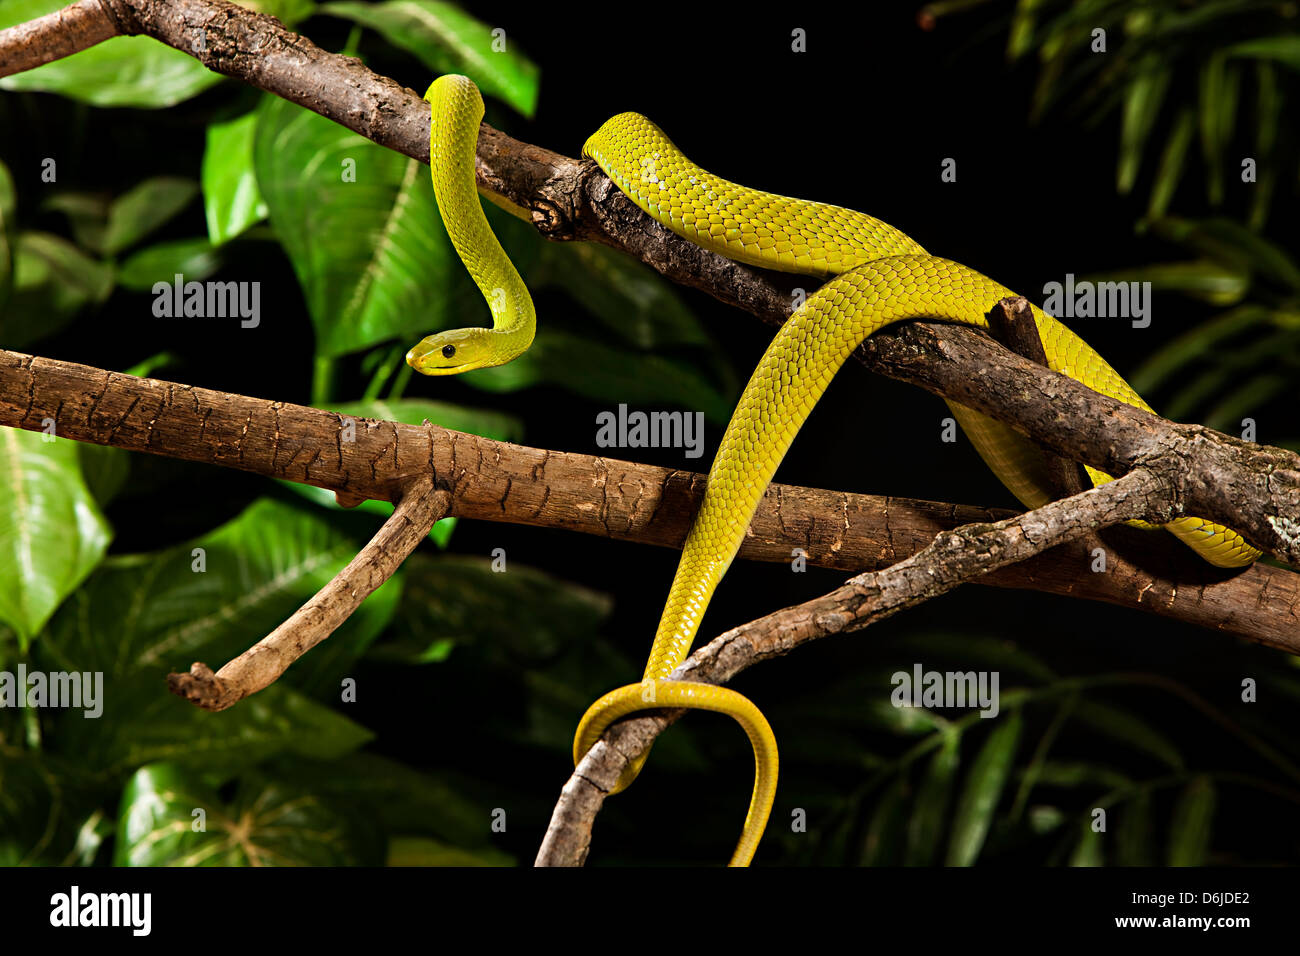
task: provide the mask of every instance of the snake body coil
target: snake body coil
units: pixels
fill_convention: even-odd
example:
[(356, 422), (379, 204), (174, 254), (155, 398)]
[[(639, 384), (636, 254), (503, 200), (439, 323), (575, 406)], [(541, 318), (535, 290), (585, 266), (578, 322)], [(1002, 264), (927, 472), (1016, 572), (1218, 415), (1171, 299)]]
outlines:
[[(728, 688), (667, 679), (688, 654), (713, 593), (736, 554), (763, 493), (803, 423), (853, 348), (876, 331), (896, 321), (928, 317), (987, 329), (986, 313), (1011, 291), (964, 265), (930, 255), (904, 233), (867, 215), (831, 205), (779, 196), (730, 183), (695, 166), (648, 118), (628, 112), (608, 120), (583, 148), (623, 193), (658, 222), (699, 246), (748, 264), (829, 279), (795, 311), (774, 338), (744, 390), (709, 473), (704, 499), (687, 538), (641, 683), (606, 693), (583, 716), (573, 745), (576, 764), (610, 724), (640, 710), (667, 707), (705, 709), (730, 714), (743, 726), (755, 749), (756, 779), (749, 812), (731, 864), (747, 865), (763, 833), (775, 793), (778, 762), (776, 741), (766, 720), (750, 701)], [(1040, 473), (1042, 458), (1032, 444), (1007, 427), (975, 411), (949, 403), (979, 453), (1008, 488), (1029, 508), (1050, 501), (1050, 486)], [(1050, 367), (1120, 402), (1150, 410), (1132, 388), (1090, 347), (1060, 323), (1035, 307), (1033, 313)], [(1249, 564), (1261, 554), (1230, 528), (1187, 516), (1163, 526), (1214, 565), (1230, 568)], [(638, 773), (645, 758), (626, 767), (617, 789), (624, 789)], [(1111, 480), (1105, 473), (1087, 469), (1095, 484)]]

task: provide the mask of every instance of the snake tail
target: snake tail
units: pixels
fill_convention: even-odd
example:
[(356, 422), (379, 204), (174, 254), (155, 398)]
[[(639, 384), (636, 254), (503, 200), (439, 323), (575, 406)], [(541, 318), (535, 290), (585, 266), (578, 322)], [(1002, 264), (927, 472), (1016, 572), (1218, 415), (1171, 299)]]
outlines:
[[(755, 755), (755, 781), (749, 808), (740, 838), (729, 862), (729, 866), (748, 866), (754, 855), (769, 818), (775, 795), (778, 775), (778, 757), (774, 735), (765, 717), (751, 701), (731, 689), (702, 683), (661, 679), (652, 682), (649, 692), (646, 683), (624, 686), (605, 695), (591, 707), (578, 728), (574, 745), (575, 766), (611, 724), (632, 714), (650, 708), (689, 708), (727, 714), (737, 721), (750, 739)], [(630, 777), (634, 778), (644, 760), (644, 755), (630, 766), (612, 793), (624, 789)]]

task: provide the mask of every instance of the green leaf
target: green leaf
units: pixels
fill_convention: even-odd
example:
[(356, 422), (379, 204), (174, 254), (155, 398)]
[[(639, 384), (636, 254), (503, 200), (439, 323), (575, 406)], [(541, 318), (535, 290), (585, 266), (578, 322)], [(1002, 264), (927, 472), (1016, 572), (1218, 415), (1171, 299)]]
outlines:
[[(53, 92), (96, 106), (111, 107), (161, 108), (175, 105), (219, 83), (223, 77), (208, 70), (194, 58), (149, 37), (139, 36), (120, 36), (32, 70), (0, 79), (0, 89)], [(0, 29), (31, 20), (67, 6), (63, 0), (0, 0)]]
[(0, 310), (4, 306), (13, 284), (14, 245), (17, 233), (16, 224), (16, 193), (11, 173), (6, 165), (0, 160)]
[(178, 214), (198, 195), (199, 187), (193, 180), (164, 176), (145, 180), (114, 201), (109, 208), (103, 251), (110, 255), (115, 255), (138, 242)]
[(83, 308), (106, 301), (113, 288), (113, 273), (110, 267), (87, 256), (75, 246), (59, 236), (40, 232), (23, 232), (18, 235), (15, 254), (13, 290), (0, 315), (0, 334), (7, 348), (22, 348), (61, 329)]
[(106, 506), (119, 492), (129, 476), (130, 468), (130, 453), (122, 449), (82, 442), (77, 442), (76, 446), (83, 476), (87, 487), (97, 503), (102, 507)]
[(26, 647), (68, 595), (73, 592), (102, 559), (111, 537), (111, 530), (82, 478), (76, 443), (66, 440), (46, 441), (46, 434), (0, 427), (0, 621), (15, 629), (22, 647)]
[(1192, 328), (1168, 342), (1149, 356), (1140, 367), (1129, 376), (1132, 387), (1143, 395), (1152, 393), (1176, 373), (1190, 364), (1213, 354), (1230, 338), (1269, 319), (1272, 312), (1262, 306), (1247, 304), (1221, 314), (1206, 322)]
[(371, 655), (419, 664), (444, 659), (455, 645), (477, 645), (491, 658), (515, 669), (534, 666), (593, 634), (613, 607), (608, 597), (564, 581), (542, 571), (515, 563), (507, 564), (505, 573), (493, 572), (491, 560), (447, 554), (433, 558), (414, 554), (406, 564), (406, 590), (389, 638), (372, 650)]
[(1296, 70), (1300, 70), (1300, 35), (1288, 34), (1268, 37), (1262, 37), (1228, 47), (1223, 52), (1228, 56), (1270, 60)]
[(1117, 189), (1125, 194), (1131, 190), (1136, 179), (1145, 146), (1157, 117), (1173, 72), (1168, 66), (1160, 67), (1158, 58), (1152, 56), (1145, 59), (1128, 86), (1124, 99), (1120, 145), (1120, 159), (1117, 174)]
[(278, 98), (266, 97), (259, 108), (254, 144), (254, 167), (273, 225), (297, 273), (316, 332), (317, 356), (338, 356), (395, 338), (417, 338), (446, 325), (454, 304), (452, 291), (467, 284), (441, 222), (427, 168), (343, 129), (326, 119)]
[(903, 849), (908, 789), (906, 779), (901, 777), (883, 793), (868, 824), (859, 856), (859, 864), (863, 866), (885, 866), (896, 865)]
[(1085, 825), (1081, 828), (1080, 837), (1071, 854), (1068, 865), (1072, 867), (1097, 867), (1104, 866), (1104, 859), (1102, 833), (1094, 830), (1090, 823)]
[(1158, 263), (1135, 268), (1090, 274), (1079, 281), (1104, 282), (1149, 282), (1153, 292), (1175, 292), (1219, 306), (1234, 305), (1244, 297), (1251, 286), (1248, 272), (1208, 260), (1184, 262)]
[(202, 162), (201, 180), (209, 239), (213, 246), (219, 246), (268, 216), (267, 206), (258, 187), (253, 158), (254, 141), (258, 115), (255, 109), (232, 119), (210, 123), (207, 128), (205, 149)]
[(644, 349), (659, 349), (678, 346), (714, 346), (711, 338), (689, 308), (668, 283), (643, 264), (626, 255), (592, 242), (576, 243), (548, 243), (543, 246), (541, 267), (535, 284), (556, 286), (563, 289), (614, 332), (630, 343)]
[[(168, 693), (160, 671), (127, 678), (106, 678), (102, 719), (84, 719), (82, 711), (68, 712), (58, 722), (54, 736), (62, 752), (83, 754), (83, 768), (113, 779), (154, 761), (168, 761), (207, 772), (236, 772), (283, 754), (330, 761), (351, 753), (371, 740), (373, 735), (359, 724), (285, 685), (285, 678), (220, 713), (208, 712)], [(56, 655), (46, 655), (51, 660), (64, 661)]]
[(134, 291), (149, 292), (159, 281), (167, 284), (169, 292), (177, 275), (182, 275), (185, 282), (204, 280), (215, 273), (221, 266), (220, 256), (206, 237), (165, 242), (142, 249), (128, 257), (118, 271), (118, 281), (121, 286)]
[(1139, 751), (1155, 757), (1172, 769), (1179, 770), (1183, 767), (1182, 757), (1174, 744), (1148, 724), (1128, 711), (1115, 706), (1085, 699), (1080, 701), (1074, 710), (1074, 718), (1083, 722), (1094, 730), (1116, 741)]
[(492, 867), (515, 866), (515, 859), (494, 849), (467, 850), (449, 846), (438, 841), (422, 837), (398, 837), (390, 840), (386, 865), (393, 867)]
[[(48, 652), (66, 665), (63, 669), (104, 672), (108, 679), (186, 669), (194, 659), (221, 664), (270, 632), (329, 581), (357, 552), (360, 543), (338, 531), (318, 513), (262, 498), (225, 525), (189, 543), (152, 554), (115, 557), (105, 562), (50, 624)], [(337, 680), (385, 626), (400, 596), (400, 579), (395, 576), (368, 598), (335, 633), (292, 666), (283, 679), (296, 686), (337, 693)]]
[(1156, 863), (1153, 845), (1154, 827), (1152, 817), (1152, 804), (1150, 791), (1143, 789), (1114, 811), (1118, 816), (1116, 835), (1116, 863), (1121, 866), (1152, 866)]
[(42, 202), (42, 208), (62, 213), (67, 217), (75, 242), (84, 249), (102, 256), (104, 249), (104, 240), (111, 198), (104, 194), (73, 191), (62, 191), (51, 196)]
[(1222, 203), (1224, 195), (1224, 154), (1232, 135), (1233, 123), (1237, 111), (1240, 72), (1235, 65), (1228, 64), (1222, 51), (1210, 55), (1202, 67), (1200, 75), (1200, 125), (1202, 149), (1207, 166), (1207, 191), (1211, 205), (1217, 206)]
[(586, 398), (607, 403), (625, 403), (632, 408), (652, 408), (670, 404), (692, 411), (703, 411), (707, 420), (720, 424), (728, 421), (734, 404), (708, 377), (685, 363), (660, 356), (634, 353), (582, 336), (541, 326), (530, 349), (507, 365), (478, 370), (463, 377), (467, 384), (492, 392), (508, 392), (543, 384), (558, 385)]
[(226, 805), (195, 776), (168, 764), (155, 764), (139, 769), (123, 792), (114, 860), (116, 866), (335, 866), (375, 861), (357, 838), (348, 820), (324, 800), (269, 780), (251, 777), (241, 782), (232, 804)]
[(1215, 787), (1209, 777), (1197, 776), (1184, 788), (1175, 805), (1170, 822), (1168, 866), (1206, 866), (1212, 836), (1213, 822), (1217, 799)]
[(484, 92), (502, 99), (524, 115), (533, 117), (538, 91), (538, 68), (519, 52), (512, 38), (477, 20), (453, 4), (436, 0), (390, 0), (381, 3), (337, 2), (320, 5), (319, 12), (352, 20), (377, 31), (391, 43), (416, 55), (424, 64), (437, 73), (461, 73), (470, 76)]
[(477, 855), (494, 855), (487, 851), (495, 837), (490, 828), (491, 809), (499, 805), (499, 795), (467, 795), (480, 788), (443, 772), (424, 773), (387, 758), (365, 752), (355, 752), (331, 761), (278, 758), (275, 764), (277, 776), (329, 798), (333, 803), (372, 817), (390, 834), (428, 836), (447, 846), (470, 849)]
[(1148, 217), (1157, 218), (1165, 214), (1180, 181), (1187, 153), (1195, 128), (1195, 115), (1189, 107), (1185, 107), (1179, 113), (1166, 143), (1156, 175), (1148, 207)]
[(960, 758), (960, 734), (947, 733), (943, 744), (930, 760), (924, 777), (917, 792), (907, 830), (907, 847), (904, 859), (907, 866), (930, 866), (934, 862), (944, 830)]
[(1014, 762), (1022, 724), (1022, 714), (1017, 710), (1006, 715), (992, 731), (976, 756), (966, 777), (955, 812), (946, 861), (948, 866), (968, 866), (975, 863), (984, 845), (999, 801)]

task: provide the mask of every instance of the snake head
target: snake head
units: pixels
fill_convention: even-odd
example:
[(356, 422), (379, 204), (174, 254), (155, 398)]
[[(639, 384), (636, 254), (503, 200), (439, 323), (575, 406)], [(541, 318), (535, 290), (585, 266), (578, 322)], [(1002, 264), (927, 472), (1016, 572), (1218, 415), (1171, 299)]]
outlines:
[(481, 368), (502, 364), (510, 359), (501, 356), (497, 343), (493, 341), (493, 330), (484, 328), (467, 328), (446, 331), (427, 336), (407, 352), (406, 361), (413, 369), (425, 375), (453, 375)]

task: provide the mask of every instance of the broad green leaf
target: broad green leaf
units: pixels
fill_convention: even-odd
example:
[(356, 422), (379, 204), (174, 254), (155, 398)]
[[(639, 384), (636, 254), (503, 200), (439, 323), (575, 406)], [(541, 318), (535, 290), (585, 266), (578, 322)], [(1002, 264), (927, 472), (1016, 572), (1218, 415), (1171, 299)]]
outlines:
[[(204, 659), (215, 668), (267, 635), (324, 585), (356, 554), (361, 544), (337, 530), (322, 515), (262, 498), (223, 526), (187, 544), (153, 554), (113, 557), (92, 576), (51, 624), (47, 651), (70, 670), (102, 671), (110, 680), (142, 672), (159, 676), (170, 670), (187, 670), (191, 662)], [(369, 597), (334, 634), (293, 665), (282, 680), (295, 686), (337, 693), (337, 680), (385, 626), (399, 598), (400, 580), (394, 577)]]
[(118, 282), (122, 287), (135, 291), (150, 292), (156, 283), (164, 281), (170, 289), (177, 275), (183, 276), (183, 282), (201, 281), (214, 274), (221, 267), (220, 256), (206, 237), (169, 241), (146, 247), (134, 253), (123, 262), (118, 271)]
[(345, 716), (284, 685), (285, 678), (218, 714), (203, 710), (167, 692), (162, 670), (127, 678), (104, 676), (103, 713), (99, 719), (85, 719), (81, 711), (69, 712), (61, 717), (55, 736), (62, 751), (82, 754), (84, 768), (114, 779), (152, 761), (171, 761), (208, 772), (241, 770), (278, 755), (289, 754), (312, 759), (333, 760), (350, 753), (373, 739), (371, 733)]
[(455, 645), (477, 644), (492, 658), (515, 668), (534, 666), (593, 634), (612, 609), (609, 598), (527, 566), (509, 563), (505, 573), (493, 572), (491, 560), (447, 554), (433, 558), (415, 554), (407, 561), (405, 590), (399, 612), (390, 631), (391, 637), (371, 650), (373, 656), (423, 663), (444, 659)]
[(17, 235), (16, 222), (16, 194), (13, 180), (7, 166), (0, 160), (0, 310), (4, 305), (12, 288), (13, 271), (14, 243)]
[(428, 836), (447, 846), (469, 849), (480, 855), (496, 839), (490, 828), (491, 809), (500, 805), (500, 793), (474, 793), (482, 788), (443, 772), (420, 772), (390, 759), (360, 750), (333, 760), (306, 760), (299, 758), (278, 758), (274, 765), (277, 778), (289, 781), (328, 798), (333, 804), (373, 817), (389, 834)]
[(968, 866), (975, 863), (984, 845), (999, 801), (1015, 759), (1023, 718), (1018, 709), (1003, 717), (992, 731), (976, 756), (966, 777), (955, 811), (946, 862), (950, 866)]
[(103, 251), (110, 255), (115, 255), (134, 245), (178, 214), (198, 195), (199, 186), (191, 180), (175, 177), (156, 177), (141, 182), (113, 202), (109, 208)]
[(412, 53), (435, 73), (462, 73), (472, 78), (483, 92), (500, 98), (530, 118), (535, 110), (538, 88), (538, 68), (517, 49), (514, 39), (498, 26), (481, 23), (454, 4), (435, 0), (390, 0), (381, 3), (337, 2), (322, 4), (318, 12), (349, 19), (379, 32), (391, 43)]
[(1073, 716), (1087, 725), (1093, 730), (1101, 733), (1120, 743), (1156, 758), (1172, 769), (1179, 770), (1183, 764), (1182, 758), (1176, 746), (1162, 734), (1130, 712), (1115, 706), (1083, 698), (1076, 707)]
[(119, 492), (129, 476), (130, 468), (130, 453), (120, 448), (77, 442), (76, 446), (85, 483), (96, 502), (102, 507), (106, 506)]
[(14, 278), (12, 294), (0, 310), (0, 337), (7, 348), (22, 348), (61, 329), (83, 308), (106, 301), (113, 288), (113, 273), (110, 267), (89, 257), (65, 239), (51, 234), (31, 231), (18, 234), (14, 259)]
[(904, 859), (907, 866), (929, 866), (933, 864), (943, 835), (960, 757), (960, 735), (956, 733), (945, 734), (944, 743), (931, 758), (917, 792), (907, 827), (907, 847)]
[(335, 866), (374, 861), (375, 849), (366, 850), (343, 815), (317, 796), (255, 776), (242, 780), (232, 803), (227, 805), (193, 774), (166, 764), (155, 764), (139, 769), (123, 792), (114, 861), (117, 866)]
[(25, 751), (12, 744), (0, 742), (0, 866), (64, 866), (80, 862), (68, 852), (76, 845), (79, 831), (89, 822), (93, 828), (97, 795), (87, 781), (76, 761), (48, 753)]
[(65, 439), (46, 442), (47, 434), (0, 427), (0, 621), (14, 629), (23, 647), (30, 643), (56, 609), (102, 560), (112, 532), (82, 477), (76, 443)]
[(1213, 783), (1207, 776), (1197, 776), (1183, 789), (1175, 805), (1170, 822), (1168, 856), (1168, 866), (1206, 866), (1213, 830), (1213, 821), (1217, 800), (1216, 790)]
[(102, 256), (104, 249), (104, 239), (112, 198), (106, 194), (74, 191), (60, 191), (42, 202), (42, 208), (55, 211), (65, 215), (71, 228), (73, 237), (78, 246)]
[(541, 384), (558, 385), (586, 398), (607, 403), (625, 403), (631, 408), (653, 409), (671, 405), (691, 411), (702, 411), (708, 421), (720, 424), (728, 420), (734, 404), (708, 377), (684, 362), (653, 355), (644, 355), (619, 349), (585, 336), (540, 326), (530, 349), (507, 365), (478, 370), (463, 377), (467, 384), (492, 392), (508, 392)]
[(427, 167), (343, 129), (322, 117), (280, 99), (267, 96), (259, 107), (254, 143), (254, 165), (271, 221), (295, 269), (316, 331), (317, 356), (338, 356), (397, 337), (414, 341), (433, 330), (448, 327), (453, 307), (469, 300), (463, 295), (454, 303), (454, 292), (467, 284), (441, 222)]
[[(175, 105), (219, 83), (224, 77), (210, 71), (192, 57), (149, 37), (141, 36), (113, 38), (63, 59), (56, 60), (35, 69), (0, 79), (0, 89), (53, 92), (100, 107), (160, 108)], [(0, 29), (28, 21), (66, 6), (65, 0), (0, 0)]]
[(422, 837), (398, 837), (390, 840), (386, 865), (393, 867), (492, 867), (515, 866), (515, 859), (494, 849), (467, 850), (447, 845), (438, 841)]
[(209, 239), (212, 245), (217, 246), (238, 235), (252, 225), (267, 218), (267, 207), (259, 189), (253, 163), (253, 149), (258, 113), (253, 110), (232, 119), (210, 123), (207, 128), (205, 149), (202, 162), (201, 180)]

